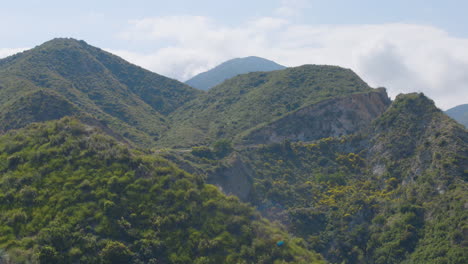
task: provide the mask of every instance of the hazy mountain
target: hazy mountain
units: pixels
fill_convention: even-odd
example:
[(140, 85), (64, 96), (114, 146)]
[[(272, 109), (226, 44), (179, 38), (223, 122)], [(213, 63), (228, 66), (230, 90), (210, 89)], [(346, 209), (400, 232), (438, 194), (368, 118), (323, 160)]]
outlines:
[(105, 126), (109, 126), (116, 134), (143, 145), (151, 145), (155, 137), (167, 128), (165, 117), (186, 102), (194, 98), (199, 92), (191, 87), (172, 79), (153, 73), (131, 64), (114, 55), (89, 45), (84, 42), (71, 39), (54, 39), (35, 48), (4, 59), (0, 60), (0, 130), (5, 130), (22, 127), (31, 122), (55, 119), (68, 115), (79, 116), (82, 120), (89, 119), (97, 119)]
[(446, 111), (446, 114), (453, 118), (454, 119), (461, 124), (468, 128), (468, 104), (464, 104), (452, 108)]
[(236, 75), (243, 74), (251, 72), (263, 72), (279, 70), (287, 68), (272, 61), (262, 58), (253, 56), (249, 56), (250, 57), (232, 59), (223, 63), (208, 71), (199, 74), (186, 81), (185, 83), (193, 87), (203, 90), (207, 90), (221, 83), (226, 80), (236, 76)]

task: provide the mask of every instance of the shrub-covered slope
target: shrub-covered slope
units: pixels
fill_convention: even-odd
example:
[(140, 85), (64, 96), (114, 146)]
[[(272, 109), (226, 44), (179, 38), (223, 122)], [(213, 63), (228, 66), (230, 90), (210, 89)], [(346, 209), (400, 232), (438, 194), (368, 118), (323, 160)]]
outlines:
[(226, 80), (236, 76), (236, 75), (243, 74), (251, 72), (264, 72), (284, 69), (285, 67), (274, 62), (269, 60), (253, 56), (248, 57), (232, 59), (223, 63), (208, 71), (199, 74), (186, 81), (185, 83), (195, 88), (203, 90), (207, 90), (221, 83)]
[(307, 240), (311, 249), (321, 252), (331, 263), (465, 263), (468, 259), (466, 252), (466, 238), (468, 214), (466, 207), (468, 200), (468, 131), (435, 107), (433, 102), (421, 94), (399, 95), (387, 111), (373, 122), (371, 126), (353, 135), (321, 139), (316, 141), (292, 143), (288, 141), (239, 149), (223, 159), (215, 150), (196, 148), (191, 153), (175, 154), (167, 153), (166, 156), (190, 170), (208, 176), (209, 181), (222, 187), (224, 192), (234, 194), (253, 204), (268, 218), (278, 220), (285, 224), (291, 232)]
[(0, 121), (0, 130), (6, 130), (21, 127), (30, 122), (56, 119), (68, 115), (90, 115), (99, 120), (120, 135), (142, 145), (153, 144), (155, 139), (167, 128), (166, 116), (182, 105), (196, 96), (200, 92), (180, 82), (153, 73), (131, 64), (112, 54), (91, 46), (84, 42), (71, 39), (54, 39), (35, 48), (0, 60)]
[(257, 129), (300, 109), (327, 99), (359, 93), (373, 92), (373, 90), (354, 73), (350, 70), (332, 66), (306, 65), (299, 67), (271, 72), (259, 72), (244, 74), (228, 80), (188, 103), (174, 112), (171, 116), (172, 126), (164, 135), (160, 143), (170, 146), (189, 146), (199, 144), (208, 144), (221, 138), (240, 139), (252, 130)]
[[(177, 168), (165, 159), (127, 148), (89, 126), (83, 125), (74, 119), (67, 118), (57, 121), (32, 125), (25, 129), (8, 132), (0, 138), (0, 263), (15, 263), (240, 263), (322, 263), (318, 255), (303, 248), (301, 240), (291, 237), (262, 218), (250, 207), (239, 202), (237, 198), (224, 196), (214, 186), (205, 184), (202, 178), (193, 176)], [(280, 239), (285, 242), (283, 246), (275, 245)]]

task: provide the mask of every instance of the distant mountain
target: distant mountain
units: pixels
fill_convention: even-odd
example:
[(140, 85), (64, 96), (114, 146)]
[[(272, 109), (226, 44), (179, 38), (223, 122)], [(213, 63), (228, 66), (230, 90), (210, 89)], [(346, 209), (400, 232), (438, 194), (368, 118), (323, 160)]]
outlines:
[(168, 146), (189, 146), (213, 142), (220, 138), (235, 139), (237, 143), (255, 144), (279, 141), (288, 138), (294, 140), (310, 140), (318, 138), (349, 133), (366, 125), (384, 111), (390, 102), (384, 90), (373, 89), (351, 70), (334, 66), (312, 65), (303, 66), (268, 72), (255, 72), (236, 76), (211, 89), (206, 93), (200, 95), (171, 114), (172, 128), (163, 134), (159, 143)]
[(175, 80), (151, 72), (131, 64), (116, 56), (78, 40), (61, 38), (52, 40), (30, 50), (0, 60), (0, 131), (23, 127), (29, 123), (57, 119), (64, 116), (71, 115), (79, 117), (81, 120), (108, 127), (118, 135), (141, 145), (152, 145), (159, 134), (167, 128), (166, 116), (188, 101), (195, 98), (199, 91)]
[(239, 58), (233, 59), (225, 62), (206, 72), (201, 73), (193, 77), (185, 82), (187, 84), (195, 88), (203, 90), (208, 90), (213, 87), (221, 83), (226, 80), (236, 76), (236, 75), (243, 74), (251, 72), (264, 72), (284, 69), (286, 67), (278, 64), (274, 62), (260, 57), (250, 56), (251, 57)]
[(452, 108), (446, 111), (446, 114), (450, 116), (450, 117), (454, 119), (461, 124), (463, 124), (467, 129), (468, 127), (468, 104), (464, 104)]

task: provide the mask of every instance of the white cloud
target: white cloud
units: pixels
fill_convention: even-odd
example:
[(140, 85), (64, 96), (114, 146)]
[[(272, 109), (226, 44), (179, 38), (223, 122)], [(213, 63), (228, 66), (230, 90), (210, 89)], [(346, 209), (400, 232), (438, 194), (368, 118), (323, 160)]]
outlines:
[(21, 52), (27, 49), (28, 48), (0, 48), (0, 59), (3, 58), (7, 57), (14, 54)]
[(308, 7), (311, 5), (310, 0), (281, 0), (280, 2), (280, 6), (275, 10), (275, 14), (279, 16), (286, 17), (290, 17), (297, 16), (302, 14), (303, 9)]
[(258, 50), (266, 47), (273, 48), (275, 37), (270, 33), (280, 32), (288, 23), (285, 19), (266, 17), (250, 21), (242, 27), (227, 27), (219, 26), (209, 18), (197, 16), (171, 16), (169, 17), (151, 18), (131, 21), (128, 29), (120, 33), (119, 37), (129, 40), (135, 40), (158, 43), (165, 42), (169, 43), (166, 47), (160, 48), (149, 54), (142, 54), (120, 50), (107, 50), (130, 61), (161, 74), (182, 80), (186, 80), (196, 74), (209, 69), (226, 60), (237, 56), (262, 55)]
[(430, 26), (407, 24), (351, 25), (313, 25), (295, 24), (282, 18), (268, 17), (258, 18), (236, 27), (223, 26), (218, 24), (210, 18), (197, 16), (172, 16), (168, 17), (149, 18), (131, 21), (128, 28), (119, 34), (121, 38), (148, 43), (166, 43), (165, 47), (156, 49), (151, 54), (133, 53), (120, 50), (111, 51), (133, 62), (161, 74), (181, 80), (185, 80), (226, 60), (236, 57), (254, 55), (274, 60), (287, 66), (296, 66), (304, 64), (330, 64), (351, 68), (372, 86), (386, 86), (391, 96), (401, 93), (422, 91), (435, 100), (438, 106), (444, 109), (458, 104), (467, 103), (468, 97), (468, 39), (456, 38), (437, 28)]

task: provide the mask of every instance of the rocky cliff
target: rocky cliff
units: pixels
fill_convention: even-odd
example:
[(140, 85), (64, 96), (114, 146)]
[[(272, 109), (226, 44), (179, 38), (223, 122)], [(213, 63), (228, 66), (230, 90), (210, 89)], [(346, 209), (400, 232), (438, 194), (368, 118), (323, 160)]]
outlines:
[(256, 144), (277, 143), (285, 140), (298, 141), (311, 141), (326, 137), (333, 137), (351, 134), (367, 126), (387, 109), (391, 102), (387, 95), (385, 89), (381, 88), (370, 92), (354, 94), (330, 99), (302, 108), (252, 132), (243, 139), (247, 144)]

